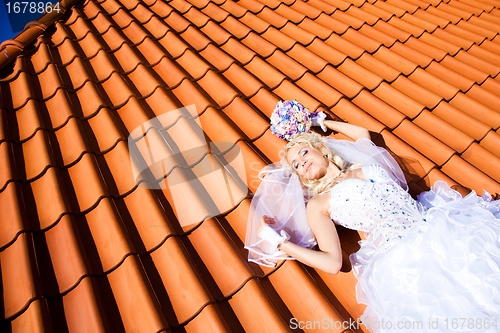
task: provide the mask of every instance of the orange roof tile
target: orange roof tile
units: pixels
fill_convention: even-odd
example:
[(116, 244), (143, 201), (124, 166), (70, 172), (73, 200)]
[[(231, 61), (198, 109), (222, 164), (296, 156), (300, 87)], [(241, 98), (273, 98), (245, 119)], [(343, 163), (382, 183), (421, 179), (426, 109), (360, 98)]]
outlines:
[[(184, 0), (135, 2), (130, 0), (61, 0), (61, 12), (52, 12), (27, 25), (21, 34), (0, 44), (0, 221), (0, 240), (2, 329), (13, 332), (88, 331), (180, 332), (291, 332), (290, 319), (329, 318), (340, 321), (359, 318), (365, 307), (355, 301), (355, 277), (348, 267), (334, 277), (290, 260), (271, 269), (248, 263), (243, 245), (250, 200), (259, 185), (258, 171), (265, 165), (279, 160), (283, 142), (269, 130), (269, 118), (278, 99), (297, 99), (312, 111), (322, 107), (329, 115), (366, 127), (396, 155), (405, 166), (413, 195), (439, 180), (500, 194), (500, 179), (497, 172), (500, 156), (500, 9), (498, 1), (449, 0), (369, 0)], [(138, 174), (134, 158), (155, 161), (151, 146), (168, 155), (150, 175)], [(339, 228), (345, 257), (356, 250), (359, 235)], [(165, 188), (147, 189), (148, 177), (154, 177)], [(177, 109), (194, 105), (194, 112)]]

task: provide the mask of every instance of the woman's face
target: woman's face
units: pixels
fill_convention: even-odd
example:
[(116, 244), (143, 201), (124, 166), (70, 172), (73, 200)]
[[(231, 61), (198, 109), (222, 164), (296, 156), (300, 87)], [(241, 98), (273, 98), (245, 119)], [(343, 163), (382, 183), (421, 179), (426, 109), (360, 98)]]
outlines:
[(311, 147), (305, 143), (301, 143), (295, 145), (289, 149), (287, 154), (286, 159), (289, 164), (300, 177), (307, 179), (318, 179), (324, 177), (326, 174), (330, 163), (328, 159), (325, 158), (320, 150)]

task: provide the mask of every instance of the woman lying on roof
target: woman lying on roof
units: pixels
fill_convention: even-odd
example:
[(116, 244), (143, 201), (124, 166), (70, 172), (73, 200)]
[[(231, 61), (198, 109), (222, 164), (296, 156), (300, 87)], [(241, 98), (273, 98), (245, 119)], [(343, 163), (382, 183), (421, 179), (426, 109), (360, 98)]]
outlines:
[[(263, 265), (274, 266), (276, 259), (295, 259), (305, 264), (332, 274), (338, 273), (342, 265), (342, 254), (335, 224), (364, 232), (367, 239), (360, 241), (360, 250), (350, 256), (353, 271), (358, 280), (356, 291), (358, 302), (368, 305), (361, 320), (372, 332), (401, 332), (401, 327), (415, 327), (404, 323), (423, 323), (414, 332), (499, 332), (500, 318), (500, 201), (495, 201), (486, 192), (481, 198), (473, 192), (464, 196), (441, 181), (436, 182), (431, 190), (421, 193), (415, 201), (407, 191), (406, 181), (400, 167), (387, 151), (373, 144), (366, 129), (354, 125), (332, 121), (324, 121), (327, 126), (356, 140), (352, 142), (326, 137), (309, 131), (311, 116), (302, 105), (293, 100), (278, 103), (271, 119), (273, 132), (288, 140), (281, 163), (266, 167), (262, 172), (262, 181), (252, 201), (245, 245), (249, 252), (249, 260)], [(319, 250), (312, 249), (317, 243)]]

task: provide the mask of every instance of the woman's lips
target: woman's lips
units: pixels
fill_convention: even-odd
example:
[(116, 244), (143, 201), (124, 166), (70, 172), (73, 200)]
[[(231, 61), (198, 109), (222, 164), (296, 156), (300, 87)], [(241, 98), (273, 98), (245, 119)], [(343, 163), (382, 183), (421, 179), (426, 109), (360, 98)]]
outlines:
[(306, 170), (306, 172), (309, 170), (312, 165), (312, 162), (311, 162), (307, 165)]

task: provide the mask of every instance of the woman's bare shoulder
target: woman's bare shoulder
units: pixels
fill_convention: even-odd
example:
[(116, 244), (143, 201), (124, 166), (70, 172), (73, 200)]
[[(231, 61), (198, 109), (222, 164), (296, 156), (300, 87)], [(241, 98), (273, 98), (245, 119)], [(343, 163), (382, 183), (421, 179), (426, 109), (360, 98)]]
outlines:
[(331, 193), (329, 191), (316, 195), (310, 199), (307, 205), (307, 209), (311, 210), (312, 209), (328, 214), (330, 197), (331, 197)]

